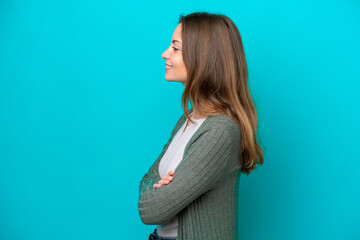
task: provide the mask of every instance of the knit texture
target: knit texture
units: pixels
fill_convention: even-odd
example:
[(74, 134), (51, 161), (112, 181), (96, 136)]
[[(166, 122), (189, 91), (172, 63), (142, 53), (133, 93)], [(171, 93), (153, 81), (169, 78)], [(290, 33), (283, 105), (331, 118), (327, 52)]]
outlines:
[(178, 225), (177, 240), (238, 240), (238, 194), (241, 169), (239, 161), (241, 134), (240, 129), (236, 123), (226, 115), (208, 116), (190, 139), (185, 148), (183, 158), (175, 170), (174, 178), (170, 183), (159, 188), (153, 189), (153, 184), (157, 183), (161, 178), (158, 172), (158, 166), (161, 159), (179, 128), (184, 124), (186, 118), (183, 113), (175, 126), (168, 141), (163, 148), (162, 152), (144, 176), (140, 182), (138, 208), (141, 220), (144, 224), (153, 225), (167, 224), (173, 217), (178, 216)]

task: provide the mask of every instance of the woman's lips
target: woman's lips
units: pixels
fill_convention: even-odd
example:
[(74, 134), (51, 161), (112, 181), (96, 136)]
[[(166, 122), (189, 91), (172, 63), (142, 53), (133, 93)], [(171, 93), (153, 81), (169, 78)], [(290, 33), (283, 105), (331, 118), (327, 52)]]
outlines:
[(170, 67), (166, 67), (165, 70), (166, 71), (171, 70), (169, 69), (173, 69)]

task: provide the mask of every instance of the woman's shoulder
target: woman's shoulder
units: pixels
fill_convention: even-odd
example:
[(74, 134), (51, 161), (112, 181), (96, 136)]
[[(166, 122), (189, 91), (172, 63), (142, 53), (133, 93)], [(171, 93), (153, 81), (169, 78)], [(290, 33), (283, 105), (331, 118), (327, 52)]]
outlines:
[(241, 134), (240, 128), (238, 124), (230, 117), (228, 115), (222, 114), (223, 115), (210, 116), (208, 127), (211, 128), (219, 129), (220, 128), (225, 131), (230, 135), (237, 135), (237, 136)]
[[(225, 114), (220, 114), (222, 115), (208, 116), (207, 116), (205, 120), (202, 124), (203, 126), (204, 124), (204, 130), (209, 128), (218, 129), (222, 129), (230, 133), (240, 134), (240, 129), (238, 124), (229, 116)], [(183, 113), (178, 120), (175, 126), (175, 129), (180, 127), (185, 122), (186, 118), (185, 113)], [(189, 114), (191, 113), (193, 109), (189, 109)]]

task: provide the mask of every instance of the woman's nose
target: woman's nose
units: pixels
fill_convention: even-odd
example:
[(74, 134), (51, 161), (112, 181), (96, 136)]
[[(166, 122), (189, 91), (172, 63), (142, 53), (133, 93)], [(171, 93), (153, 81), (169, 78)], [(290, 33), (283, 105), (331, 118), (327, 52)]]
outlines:
[(168, 53), (168, 49), (164, 51), (161, 56), (163, 59), (168, 59), (169, 58)]

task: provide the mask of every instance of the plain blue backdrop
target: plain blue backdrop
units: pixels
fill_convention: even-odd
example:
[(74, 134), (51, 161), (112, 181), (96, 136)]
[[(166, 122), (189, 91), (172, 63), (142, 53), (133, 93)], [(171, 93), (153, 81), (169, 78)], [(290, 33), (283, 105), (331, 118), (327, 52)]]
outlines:
[(266, 148), (264, 165), (251, 173), (240, 177), (239, 210), (239, 236), (245, 240), (300, 240), (304, 239), (349, 240), (360, 239), (359, 141), (360, 71), (360, 2), (355, 0), (319, 1), (308, 0), (296, 1), (171, 1), (163, 2), (106, 0), (28, 1), (0, 1), (0, 240), (77, 240), (124, 239), (145, 240), (156, 226), (143, 224), (138, 213), (138, 187), (141, 179), (161, 152), (178, 118), (182, 115), (181, 98), (184, 87), (181, 83), (165, 81), (165, 62), (161, 55), (169, 46), (179, 15), (199, 11), (225, 14), (233, 20), (240, 30), (247, 60), (251, 93), (258, 109), (259, 134)]

